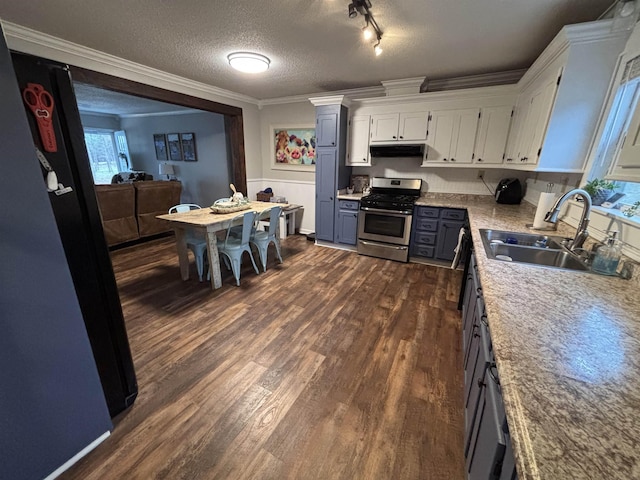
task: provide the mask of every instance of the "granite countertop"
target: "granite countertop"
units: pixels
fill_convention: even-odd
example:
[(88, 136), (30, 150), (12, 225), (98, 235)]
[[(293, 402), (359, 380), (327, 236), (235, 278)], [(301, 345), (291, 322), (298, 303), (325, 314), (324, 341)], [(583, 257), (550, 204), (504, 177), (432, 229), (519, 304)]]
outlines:
[(342, 200), (353, 200), (360, 201), (363, 196), (363, 193), (353, 193), (351, 194), (343, 193), (339, 191), (336, 198)]
[[(479, 232), (480, 228), (528, 232), (524, 224), (532, 222), (535, 209), (530, 205), (497, 205), (491, 196), (438, 195), (432, 194), (420, 198), (418, 205), (463, 208), (468, 210), (478, 267), (517, 467), (519, 479), (640, 479), (640, 310), (638, 273), (631, 281), (589, 273), (553, 269), (487, 259)], [(573, 237), (575, 229), (560, 222), (560, 234)]]

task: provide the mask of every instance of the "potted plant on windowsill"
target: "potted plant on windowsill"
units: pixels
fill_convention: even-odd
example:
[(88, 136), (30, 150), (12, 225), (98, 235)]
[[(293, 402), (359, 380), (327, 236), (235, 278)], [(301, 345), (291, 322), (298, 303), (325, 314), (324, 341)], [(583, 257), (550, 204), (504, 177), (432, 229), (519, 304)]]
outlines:
[(600, 206), (604, 202), (610, 197), (612, 196), (616, 187), (615, 183), (601, 179), (595, 178), (587, 183), (583, 188), (590, 196), (592, 200), (592, 204), (595, 206)]

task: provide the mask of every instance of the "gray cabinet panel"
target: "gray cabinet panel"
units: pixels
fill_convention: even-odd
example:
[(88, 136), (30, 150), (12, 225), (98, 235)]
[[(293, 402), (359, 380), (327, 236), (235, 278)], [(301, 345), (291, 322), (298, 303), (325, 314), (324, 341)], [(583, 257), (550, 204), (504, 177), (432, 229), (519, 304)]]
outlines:
[(357, 235), (357, 229), (358, 215), (357, 211), (345, 210), (340, 210), (338, 216), (338, 221), (336, 235), (336, 242), (351, 245), (356, 245)]
[(439, 230), (438, 231), (438, 239), (436, 249), (436, 258), (443, 260), (453, 260), (455, 254), (454, 250), (458, 242), (459, 233), (464, 224), (462, 221), (441, 221)]
[(320, 240), (334, 242), (334, 197), (337, 190), (336, 179), (337, 157), (335, 148), (318, 148), (316, 154), (316, 238)]
[(337, 144), (337, 113), (323, 113), (316, 116), (316, 139), (318, 147), (335, 147)]

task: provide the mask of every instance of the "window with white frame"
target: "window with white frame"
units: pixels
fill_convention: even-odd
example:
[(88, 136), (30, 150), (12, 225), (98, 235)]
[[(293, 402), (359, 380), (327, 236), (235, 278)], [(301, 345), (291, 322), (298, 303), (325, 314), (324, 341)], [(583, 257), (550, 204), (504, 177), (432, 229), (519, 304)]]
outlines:
[(610, 113), (604, 130), (599, 159), (594, 165), (590, 173), (590, 178), (605, 178), (615, 181), (617, 192), (626, 194), (620, 201), (625, 204), (632, 204), (640, 200), (640, 134), (640, 79), (640, 55), (627, 62), (612, 103)]
[(126, 147), (126, 139), (123, 135), (118, 138), (120, 132), (109, 130), (88, 128), (84, 130), (85, 142), (89, 158), (91, 168), (95, 184), (110, 184), (113, 176), (119, 172), (129, 170), (128, 150)]

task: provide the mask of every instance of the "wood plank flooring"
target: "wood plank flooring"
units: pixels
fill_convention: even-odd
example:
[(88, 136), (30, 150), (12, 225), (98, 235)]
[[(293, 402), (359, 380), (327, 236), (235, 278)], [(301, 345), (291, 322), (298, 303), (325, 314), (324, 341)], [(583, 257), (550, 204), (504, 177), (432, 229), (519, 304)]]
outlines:
[(418, 264), (403, 264), (312, 245), (304, 236), (294, 236), (282, 241), (284, 264), (277, 264), (270, 248), (267, 272), (256, 275), (244, 261), (240, 287), (236, 287), (230, 272), (223, 268), (223, 288), (214, 292), (207, 281), (199, 284), (192, 259), (190, 281), (181, 282), (173, 238), (164, 238), (111, 253), (140, 388), (134, 407), (118, 418), (112, 436), (61, 477), (68, 479), (364, 479), (414, 479), (463, 480), (463, 455), (462, 366), (460, 343), (460, 315), (456, 308), (462, 273)]

